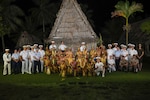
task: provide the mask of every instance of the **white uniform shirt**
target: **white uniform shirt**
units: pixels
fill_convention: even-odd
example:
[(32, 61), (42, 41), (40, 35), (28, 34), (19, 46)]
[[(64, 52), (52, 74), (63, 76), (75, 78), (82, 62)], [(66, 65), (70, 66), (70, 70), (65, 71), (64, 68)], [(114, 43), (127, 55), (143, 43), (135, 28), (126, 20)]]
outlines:
[(29, 54), (30, 60), (33, 61), (36, 59), (32, 56), (34, 56), (34, 52), (36, 51), (32, 50), (29, 52)]
[(113, 59), (109, 59), (108, 61), (108, 65), (115, 65), (115, 60)]
[(26, 50), (22, 50), (20, 53), (20, 57), (21, 55), (23, 60), (28, 60), (29, 54), (28, 56), (28, 51)]
[(132, 58), (133, 55), (137, 55), (138, 54), (137, 50), (133, 49), (131, 49), (130, 48), (129, 53)]
[(63, 51), (67, 48), (67, 46), (63, 44), (62, 44), (57, 48)]
[(41, 57), (41, 56), (40, 52), (34, 52), (34, 56), (33, 56), (36, 61), (39, 61)]
[(112, 49), (107, 49), (107, 59), (109, 59), (111, 58), (109, 57), (114, 55), (114, 50)]
[(45, 51), (40, 49), (39, 50), (38, 52), (41, 54), (41, 58), (43, 58), (45, 54)]
[(51, 48), (57, 49), (57, 46), (55, 44), (51, 44), (49, 47), (49, 49), (53, 49)]
[(8, 54), (4, 53), (3, 55), (3, 59), (4, 63), (10, 63), (11, 59), (11, 54), (9, 52)]
[(127, 50), (122, 50), (121, 53), (121, 55), (125, 57), (126, 60), (128, 60), (128, 54), (129, 54)]
[(80, 48), (80, 50), (81, 52), (85, 50), (86, 48), (85, 44), (84, 46), (83, 44)]
[(20, 56), (19, 53), (13, 53), (12, 56), (12, 58), (17, 60), (17, 58), (18, 60)]
[(105, 65), (101, 62), (96, 62), (95, 65), (95, 69), (99, 71), (103, 71), (103, 66)]

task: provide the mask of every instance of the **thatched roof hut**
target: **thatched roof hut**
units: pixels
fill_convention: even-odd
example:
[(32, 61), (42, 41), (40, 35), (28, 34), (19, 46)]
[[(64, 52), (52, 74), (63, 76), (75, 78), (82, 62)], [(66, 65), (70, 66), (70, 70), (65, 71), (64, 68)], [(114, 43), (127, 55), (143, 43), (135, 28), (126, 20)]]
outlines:
[(61, 41), (65, 41), (63, 42), (68, 46), (72, 47), (75, 51), (80, 46), (83, 41), (85, 42), (89, 50), (92, 47), (96, 47), (96, 42), (97, 44), (98, 37), (94, 31), (93, 30), (90, 24), (87, 19), (87, 18), (81, 9), (80, 5), (78, 4), (76, 0), (63, 0), (59, 11), (57, 15), (57, 17), (55, 21), (54, 26), (53, 26), (49, 36), (48, 39), (45, 40), (46, 43), (50, 43), (53, 39), (56, 43), (56, 44), (60, 44)]
[(41, 39), (39, 39), (33, 35), (29, 34), (29, 33), (25, 31), (23, 32), (22, 32), (20, 36), (16, 45), (17, 49), (18, 47), (22, 47), (24, 45), (33, 45), (35, 43), (39, 44), (43, 43), (39, 40)]

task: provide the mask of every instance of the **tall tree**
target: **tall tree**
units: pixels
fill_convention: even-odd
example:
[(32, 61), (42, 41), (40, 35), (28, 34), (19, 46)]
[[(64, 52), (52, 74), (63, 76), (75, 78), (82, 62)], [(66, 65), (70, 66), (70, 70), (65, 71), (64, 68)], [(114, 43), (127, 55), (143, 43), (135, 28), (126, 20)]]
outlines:
[(2, 7), (1, 13), (1, 17), (2, 15), (4, 22), (5, 20), (5, 24), (7, 24), (10, 28), (11, 30), (16, 31), (18, 27), (22, 25), (22, 21), (20, 17), (23, 16), (24, 16), (24, 14), (23, 10), (13, 3), (17, 0), (1, 0), (0, 3), (1, 9)]
[(50, 23), (51, 25), (53, 23), (55, 16), (57, 9), (58, 11), (59, 6), (54, 3), (51, 2), (51, 0), (32, 0), (35, 5), (35, 7), (34, 7), (29, 10), (31, 13), (33, 18), (34, 18), (38, 25), (42, 25), (43, 29), (43, 34), (45, 31), (45, 25)]
[(19, 7), (14, 4), (12, 4), (16, 1), (14, 0), (1, 0), (0, 3), (0, 36), (2, 40), (2, 47), (4, 51), (5, 45), (4, 37), (7, 33), (8, 34), (13, 31), (16, 32), (18, 27), (22, 25), (21, 24), (22, 20), (18, 17), (20, 17), (24, 15), (24, 13)]
[(115, 6), (115, 11), (111, 13), (113, 15), (110, 17), (119, 16), (125, 18), (125, 23), (126, 23), (124, 27), (123, 28), (126, 32), (126, 46), (128, 43), (128, 34), (130, 30), (130, 28), (129, 21), (128, 21), (130, 16), (134, 13), (138, 11), (141, 12), (143, 12), (142, 8), (143, 10), (143, 5), (141, 3), (137, 3), (134, 1), (132, 1), (131, 5), (130, 2), (127, 0), (125, 1), (118, 1), (118, 2)]
[(142, 31), (143, 32), (147, 33), (145, 34), (150, 34), (150, 19), (149, 19), (145, 21), (140, 25), (140, 28)]

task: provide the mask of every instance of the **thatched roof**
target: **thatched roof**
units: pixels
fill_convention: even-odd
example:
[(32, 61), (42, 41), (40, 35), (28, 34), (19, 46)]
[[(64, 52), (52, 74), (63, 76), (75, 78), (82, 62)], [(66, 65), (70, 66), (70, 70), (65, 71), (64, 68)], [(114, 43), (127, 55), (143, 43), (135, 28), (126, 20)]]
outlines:
[(29, 34), (29, 33), (25, 31), (23, 32), (22, 32), (20, 36), (16, 45), (16, 47), (22, 47), (24, 45), (33, 45), (35, 43), (41, 44), (43, 42), (39, 41), (41, 40), (39, 39), (33, 35)]
[(96, 44), (98, 37), (94, 31), (93, 30), (90, 24), (87, 19), (87, 18), (81, 9), (80, 5), (78, 4), (76, 0), (63, 0), (59, 11), (53, 27), (47, 40), (45, 40), (46, 43), (50, 43), (51, 39), (52, 40), (56, 41), (56, 43), (60, 44), (60, 41), (64, 41), (65, 44), (74, 48), (75, 49), (81, 45), (79, 44), (83, 41), (85, 41), (88, 46), (91, 46), (91, 44), (96, 45)]

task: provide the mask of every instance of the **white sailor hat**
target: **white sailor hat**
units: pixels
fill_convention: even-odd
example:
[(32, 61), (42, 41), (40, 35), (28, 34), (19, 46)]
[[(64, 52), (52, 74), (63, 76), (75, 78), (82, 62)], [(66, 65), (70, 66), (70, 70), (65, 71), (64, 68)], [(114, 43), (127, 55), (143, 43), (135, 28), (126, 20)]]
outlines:
[(114, 45), (118, 45), (118, 43), (114, 43)]
[(39, 47), (43, 47), (43, 45), (39, 45)]
[(51, 41), (51, 43), (55, 43), (55, 41)]
[(108, 44), (108, 46), (112, 46), (112, 44)]
[(122, 47), (125, 45), (123, 44), (119, 45)]
[(9, 49), (5, 49), (5, 51), (9, 51)]
[(132, 46), (131, 42), (130, 44), (129, 42), (128, 46)]
[(23, 44), (23, 48), (26, 48), (28, 46), (24, 45)]
[(85, 42), (80, 43), (83, 44), (85, 44)]
[(130, 45), (133, 47), (135, 47), (135, 45), (133, 44)]
[(34, 48), (34, 46), (30, 46), (30, 48)]
[(38, 44), (34, 44), (33, 46), (38, 46)]
[(124, 45), (121, 47), (128, 48), (126, 47), (128, 46)]
[(96, 57), (96, 59), (101, 59), (101, 57)]
[(28, 45), (26, 46), (30, 48), (31, 46), (32, 45)]

